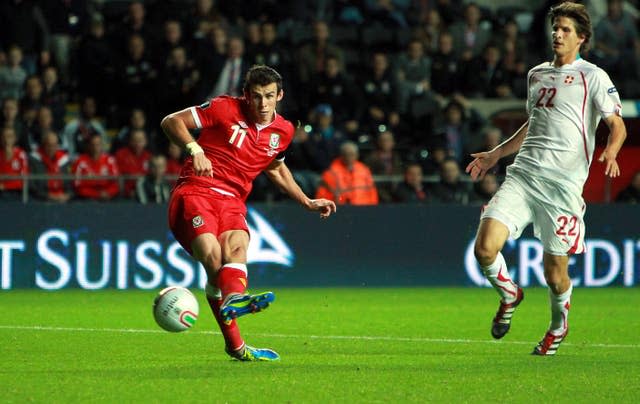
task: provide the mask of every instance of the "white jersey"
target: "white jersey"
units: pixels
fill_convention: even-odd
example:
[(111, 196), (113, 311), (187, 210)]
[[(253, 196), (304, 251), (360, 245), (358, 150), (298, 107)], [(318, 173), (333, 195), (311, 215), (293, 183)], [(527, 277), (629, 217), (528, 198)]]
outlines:
[(509, 170), (533, 175), (556, 182), (580, 194), (587, 178), (595, 146), (595, 132), (600, 119), (615, 114), (621, 115), (621, 103), (618, 92), (607, 74), (597, 66), (582, 59), (578, 59), (572, 63), (557, 68), (550, 62), (546, 62), (531, 69), (528, 74), (528, 96), (526, 108), (529, 116), (528, 131), (514, 162)]

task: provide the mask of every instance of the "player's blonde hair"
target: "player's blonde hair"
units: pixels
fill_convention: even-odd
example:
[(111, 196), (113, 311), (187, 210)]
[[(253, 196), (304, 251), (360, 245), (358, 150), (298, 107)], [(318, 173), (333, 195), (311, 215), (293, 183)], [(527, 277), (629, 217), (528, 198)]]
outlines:
[(569, 1), (566, 1), (550, 8), (548, 15), (551, 25), (553, 25), (556, 18), (559, 17), (566, 17), (572, 19), (578, 36), (584, 36), (584, 40), (580, 48), (581, 51), (587, 51), (590, 47), (590, 41), (592, 34), (592, 24), (589, 15), (585, 6), (580, 4)]

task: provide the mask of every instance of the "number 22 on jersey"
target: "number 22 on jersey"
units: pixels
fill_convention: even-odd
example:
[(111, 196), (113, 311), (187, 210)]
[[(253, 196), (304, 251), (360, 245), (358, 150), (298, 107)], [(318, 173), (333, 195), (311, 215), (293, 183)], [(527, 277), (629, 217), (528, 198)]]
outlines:
[(555, 87), (543, 87), (538, 90), (539, 97), (534, 107), (543, 107), (552, 108), (554, 107), (553, 100), (556, 94), (557, 90)]

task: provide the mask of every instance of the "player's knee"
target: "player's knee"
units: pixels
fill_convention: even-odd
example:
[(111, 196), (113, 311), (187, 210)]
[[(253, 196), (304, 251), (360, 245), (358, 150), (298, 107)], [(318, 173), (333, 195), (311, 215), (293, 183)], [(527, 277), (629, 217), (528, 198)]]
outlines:
[(231, 248), (229, 251), (227, 259), (228, 262), (246, 262), (247, 256), (247, 247), (243, 245), (239, 245)]
[(221, 266), (222, 264), (221, 259), (213, 253), (205, 253), (195, 257), (203, 266), (209, 275), (215, 275)]
[(499, 251), (492, 247), (489, 243), (477, 240), (474, 247), (474, 254), (478, 262), (482, 266), (486, 266), (492, 264), (495, 260)]
[(548, 286), (554, 294), (560, 294), (564, 292), (568, 288), (570, 283), (570, 279), (562, 273), (554, 272), (545, 272), (545, 280)]

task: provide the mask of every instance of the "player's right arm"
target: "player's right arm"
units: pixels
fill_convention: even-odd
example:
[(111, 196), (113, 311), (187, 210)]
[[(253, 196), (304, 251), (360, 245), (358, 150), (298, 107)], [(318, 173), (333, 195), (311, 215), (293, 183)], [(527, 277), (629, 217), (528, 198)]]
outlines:
[(505, 157), (518, 152), (523, 142), (527, 132), (529, 124), (527, 120), (511, 137), (490, 151), (470, 154), (475, 159), (466, 167), (465, 171), (471, 175), (472, 180), (481, 179), (485, 176), (486, 172), (494, 166), (498, 162), (500, 158)]
[(194, 173), (198, 176), (212, 176), (212, 166), (211, 162), (205, 155), (203, 150), (195, 140), (189, 131), (191, 129), (195, 129), (197, 126), (190, 108), (189, 108), (167, 115), (161, 122), (161, 126), (163, 131), (170, 140), (184, 149), (192, 156)]

